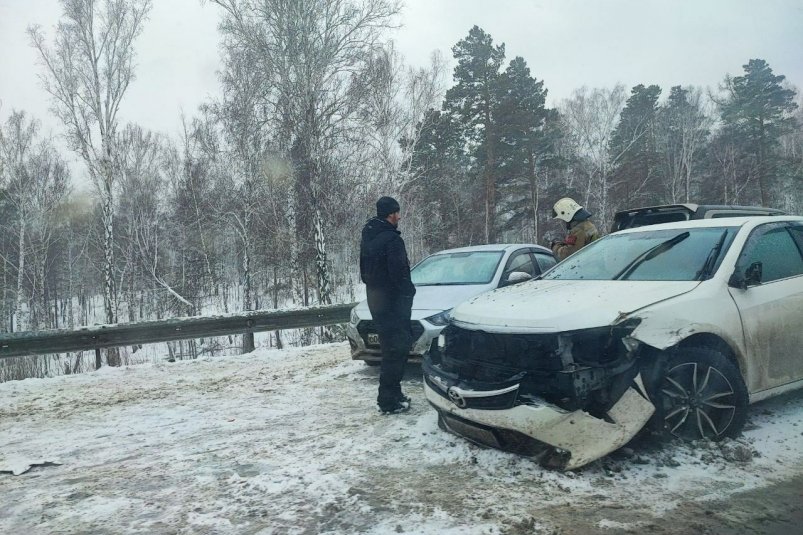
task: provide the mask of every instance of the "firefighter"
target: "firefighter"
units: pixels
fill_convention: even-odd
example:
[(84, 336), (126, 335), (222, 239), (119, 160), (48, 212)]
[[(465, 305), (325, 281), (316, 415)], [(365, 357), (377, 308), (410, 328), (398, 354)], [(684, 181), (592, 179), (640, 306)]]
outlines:
[(599, 234), (595, 226), (590, 220), (591, 214), (571, 198), (565, 197), (556, 202), (553, 207), (552, 216), (565, 222), (567, 227), (568, 233), (563, 241), (555, 241), (551, 243), (551, 248), (557, 259), (561, 261), (593, 241), (599, 238)]

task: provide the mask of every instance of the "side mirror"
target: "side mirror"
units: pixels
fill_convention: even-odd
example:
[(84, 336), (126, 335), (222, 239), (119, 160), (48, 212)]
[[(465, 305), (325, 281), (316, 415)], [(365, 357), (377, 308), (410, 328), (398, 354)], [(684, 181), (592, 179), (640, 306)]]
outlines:
[(533, 277), (525, 272), (518, 271), (514, 271), (509, 274), (504, 282), (505, 285), (510, 285), (515, 284), (529, 280)]
[(761, 262), (754, 262), (742, 273), (738, 270), (733, 273), (728, 282), (729, 286), (742, 289), (746, 289), (750, 286), (760, 284), (762, 277), (763, 266)]
[(748, 286), (761, 284), (762, 278), (763, 266), (761, 262), (754, 262), (746, 269), (745, 274), (745, 284)]

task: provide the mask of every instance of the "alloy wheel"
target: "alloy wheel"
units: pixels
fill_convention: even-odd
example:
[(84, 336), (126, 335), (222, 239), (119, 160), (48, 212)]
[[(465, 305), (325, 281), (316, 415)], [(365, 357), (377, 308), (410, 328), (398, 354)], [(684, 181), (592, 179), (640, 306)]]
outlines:
[(733, 386), (726, 376), (715, 367), (695, 362), (684, 362), (676, 365), (668, 370), (661, 385), (661, 391), (664, 407), (664, 426), (671, 434), (687, 440), (706, 439), (716, 440), (724, 435), (733, 421), (737, 406), (736, 393)]

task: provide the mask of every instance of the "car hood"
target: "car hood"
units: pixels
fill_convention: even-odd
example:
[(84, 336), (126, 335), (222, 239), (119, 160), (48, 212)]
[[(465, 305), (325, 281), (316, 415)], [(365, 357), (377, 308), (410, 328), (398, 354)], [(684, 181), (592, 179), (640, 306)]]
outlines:
[(479, 295), (455, 308), (451, 314), (453, 321), (471, 328), (481, 328), (501, 332), (512, 331), (553, 332), (566, 331), (610, 325), (623, 315), (690, 291), (698, 285), (700, 281), (598, 281), (576, 280), (537, 280)]
[[(437, 286), (417, 286), (412, 308), (412, 320), (420, 319), (445, 310), (451, 309), (456, 305), (470, 298), (494, 288), (492, 284), (483, 285), (459, 285)], [(358, 315), (364, 319), (371, 317), (366, 301), (362, 300), (356, 307)]]

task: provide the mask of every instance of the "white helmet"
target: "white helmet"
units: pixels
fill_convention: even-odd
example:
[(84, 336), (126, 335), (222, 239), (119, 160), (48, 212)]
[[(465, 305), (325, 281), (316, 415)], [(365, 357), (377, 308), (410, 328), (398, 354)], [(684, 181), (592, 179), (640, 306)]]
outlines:
[(554, 204), (551, 217), (561, 219), (567, 223), (571, 222), (577, 212), (578, 212), (584, 208), (571, 198), (565, 197), (559, 200)]

